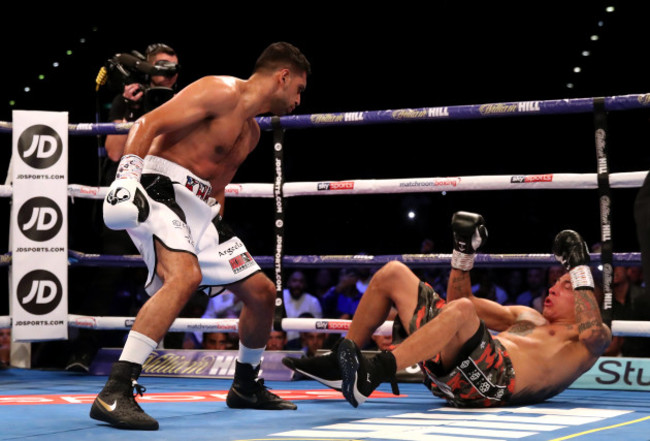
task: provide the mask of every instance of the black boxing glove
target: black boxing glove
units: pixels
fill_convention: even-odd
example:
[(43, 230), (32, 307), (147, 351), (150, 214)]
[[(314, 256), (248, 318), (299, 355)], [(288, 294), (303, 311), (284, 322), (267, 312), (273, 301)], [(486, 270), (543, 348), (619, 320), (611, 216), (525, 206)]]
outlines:
[(594, 283), (592, 274), (589, 266), (590, 260), (589, 250), (586, 243), (578, 233), (572, 230), (564, 230), (556, 235), (553, 246), (553, 252), (557, 260), (569, 271), (573, 289), (594, 289)]
[(470, 271), (473, 267), (475, 254), (478, 249), (485, 244), (488, 235), (484, 220), (482, 216), (478, 214), (467, 212), (456, 212), (452, 217), (451, 225), (453, 233), (454, 247), (451, 264), (453, 268), (465, 271)]

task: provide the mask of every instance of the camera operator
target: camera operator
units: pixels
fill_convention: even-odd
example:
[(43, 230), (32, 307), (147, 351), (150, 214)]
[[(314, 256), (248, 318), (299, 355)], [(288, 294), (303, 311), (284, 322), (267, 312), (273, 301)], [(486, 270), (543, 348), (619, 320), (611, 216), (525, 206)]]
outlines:
[[(115, 123), (131, 122), (171, 98), (176, 93), (179, 66), (176, 52), (168, 45), (159, 43), (148, 46), (144, 56), (136, 52), (129, 54), (118, 54), (109, 60), (107, 65), (114, 77), (113, 82), (114, 89), (124, 89), (113, 99), (108, 119)], [(94, 294), (84, 297), (79, 306), (81, 314), (90, 315), (133, 316), (147, 297), (142, 288), (147, 272), (145, 268), (130, 268), (110, 267), (101, 269), (94, 280)], [(80, 329), (76, 338), (72, 338), (70, 355), (65, 368), (72, 371), (87, 372), (98, 349), (102, 347), (120, 347), (126, 335), (126, 331), (91, 331)], [(114, 180), (120, 158), (122, 157), (127, 135), (106, 135), (105, 143), (106, 157), (101, 158), (100, 186), (108, 186)], [(115, 231), (107, 228), (99, 216), (98, 226), (100, 237), (101, 253), (107, 255), (130, 255), (139, 253), (125, 231)]]
[[(110, 121), (118, 123), (134, 121), (149, 110), (147, 103), (152, 102), (154, 106), (156, 100), (170, 99), (177, 85), (178, 73), (177, 71), (171, 75), (150, 75), (148, 84), (144, 85), (136, 82), (124, 85), (124, 92), (113, 99), (109, 116)], [(170, 63), (178, 64), (178, 58), (176, 52), (166, 44), (160, 43), (149, 45), (145, 53), (146, 61), (155, 66), (164, 66)], [(107, 135), (105, 143), (108, 158), (113, 162), (119, 161), (122, 156), (127, 135)], [(163, 98), (156, 97), (147, 101), (145, 97), (145, 93), (155, 92)], [(114, 179), (114, 175), (110, 175), (108, 180), (109, 184)]]

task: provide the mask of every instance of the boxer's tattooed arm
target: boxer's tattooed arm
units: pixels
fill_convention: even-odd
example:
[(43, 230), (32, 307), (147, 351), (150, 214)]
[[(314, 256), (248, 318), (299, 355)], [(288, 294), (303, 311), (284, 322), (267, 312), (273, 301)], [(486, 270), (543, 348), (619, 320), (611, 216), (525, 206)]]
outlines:
[(599, 308), (592, 291), (584, 289), (579, 289), (575, 291), (575, 314), (580, 340), (592, 354), (600, 356), (611, 342), (611, 333), (607, 327), (603, 324)]
[(447, 297), (448, 302), (459, 298), (471, 296), (471, 287), (470, 274), (469, 272), (452, 269), (450, 273), (448, 284)]

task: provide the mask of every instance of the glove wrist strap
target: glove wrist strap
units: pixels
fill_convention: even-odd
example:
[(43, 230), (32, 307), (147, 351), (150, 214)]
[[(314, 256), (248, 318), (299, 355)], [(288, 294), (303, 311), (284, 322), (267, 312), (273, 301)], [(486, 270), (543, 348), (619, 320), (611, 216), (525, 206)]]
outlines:
[(132, 154), (128, 154), (123, 156), (120, 161), (116, 175), (116, 179), (134, 179), (139, 181), (142, 173), (144, 163), (143, 159), (136, 155)]
[(573, 268), (569, 271), (571, 279), (572, 286), (574, 290), (581, 289), (587, 289), (594, 290), (594, 283), (593, 276), (591, 272), (590, 267), (586, 265), (580, 265)]
[(475, 256), (475, 254), (466, 254), (461, 252), (454, 249), (452, 255), (451, 264), (452, 268), (464, 271), (469, 271), (473, 268)]

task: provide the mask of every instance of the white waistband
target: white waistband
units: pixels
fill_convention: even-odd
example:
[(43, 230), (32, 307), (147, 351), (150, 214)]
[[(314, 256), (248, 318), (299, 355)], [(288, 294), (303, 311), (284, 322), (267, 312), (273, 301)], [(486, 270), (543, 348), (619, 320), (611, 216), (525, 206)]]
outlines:
[(144, 158), (143, 173), (158, 173), (163, 174), (171, 178), (172, 181), (178, 182), (184, 185), (187, 183), (187, 176), (191, 177), (200, 183), (210, 187), (210, 182), (204, 179), (198, 177), (191, 171), (171, 161), (160, 157), (149, 155)]
[(199, 178), (189, 170), (173, 162), (157, 156), (147, 155), (144, 160), (143, 173), (152, 173), (165, 175), (170, 178), (173, 182), (177, 182), (184, 186), (202, 200), (206, 201), (211, 194), (212, 188), (209, 181)]

